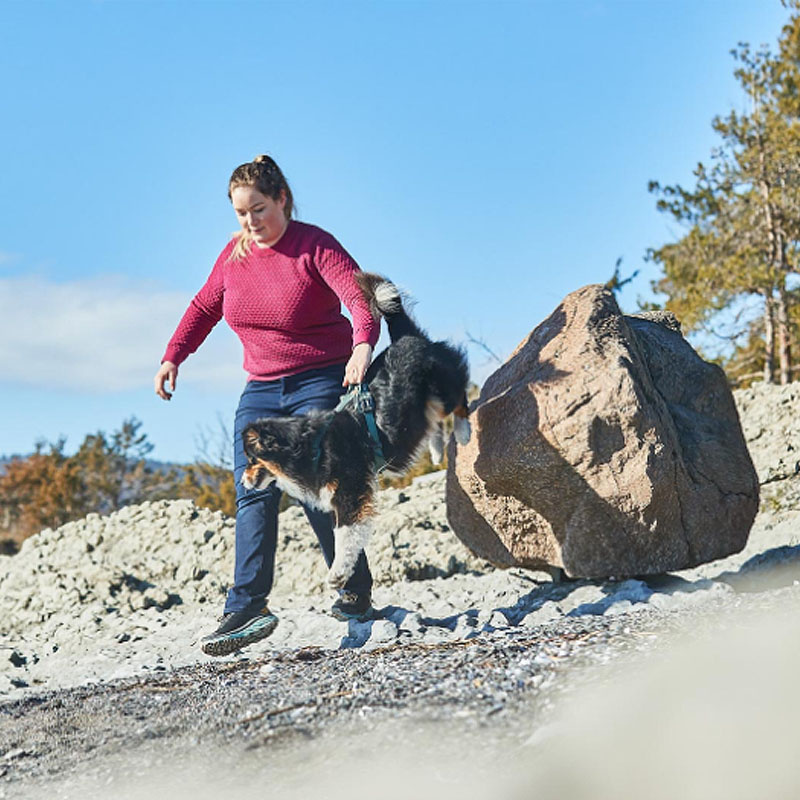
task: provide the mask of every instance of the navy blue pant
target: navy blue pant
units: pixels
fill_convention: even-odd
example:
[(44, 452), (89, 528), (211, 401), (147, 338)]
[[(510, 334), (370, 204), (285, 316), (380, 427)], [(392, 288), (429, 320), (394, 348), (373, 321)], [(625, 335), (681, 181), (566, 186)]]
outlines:
[[(315, 410), (322, 410), (334, 408), (343, 392), (344, 364), (314, 369), (271, 381), (249, 381), (241, 396), (234, 423), (234, 476), (237, 500), (234, 585), (228, 592), (225, 613), (263, 605), (272, 588), (277, 540), (278, 512), (281, 492), (274, 484), (263, 490), (248, 490), (240, 483), (247, 462), (242, 443), (242, 431), (251, 423), (263, 417), (299, 415)], [(303, 505), (304, 510), (320, 544), (326, 563), (330, 566), (334, 557), (333, 514)], [(353, 575), (344, 588), (361, 595), (371, 593), (372, 580), (365, 554), (361, 552)]]

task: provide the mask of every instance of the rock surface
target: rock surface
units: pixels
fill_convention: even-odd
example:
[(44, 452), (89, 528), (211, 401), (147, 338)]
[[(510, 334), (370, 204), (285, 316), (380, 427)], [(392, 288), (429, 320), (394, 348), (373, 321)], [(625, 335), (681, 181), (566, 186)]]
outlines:
[(793, 478), (800, 473), (800, 383), (794, 383), (783, 386), (768, 385), (757, 383), (749, 388), (736, 391), (736, 402), (740, 413), (743, 429), (761, 485), (771, 484)]
[(668, 321), (622, 315), (611, 292), (600, 286), (589, 286), (570, 294), (547, 320), (539, 325), (485, 384), (471, 416), (473, 435), (467, 447), (450, 446), (448, 477), (448, 519), (455, 533), (475, 552), (499, 566), (560, 567), (573, 577), (637, 576), (686, 569), (742, 550), (758, 507), (758, 482), (743, 436), (733, 399), (721, 368), (703, 361)]

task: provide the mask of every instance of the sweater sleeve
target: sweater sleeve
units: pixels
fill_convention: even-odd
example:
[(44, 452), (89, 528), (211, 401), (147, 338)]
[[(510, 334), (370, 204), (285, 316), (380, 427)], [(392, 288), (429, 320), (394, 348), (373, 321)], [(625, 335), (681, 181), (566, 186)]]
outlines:
[(189, 355), (196, 351), (223, 315), (224, 282), (223, 269), (233, 245), (229, 244), (218, 258), (206, 282), (190, 303), (167, 346), (162, 362), (169, 361), (177, 365), (181, 364)]
[(315, 265), (320, 275), (351, 314), (353, 327), (353, 346), (366, 342), (374, 348), (377, 343), (380, 332), (379, 321), (372, 316), (367, 302), (354, 278), (355, 273), (359, 271), (358, 265), (334, 237), (326, 233), (320, 240), (315, 250)]

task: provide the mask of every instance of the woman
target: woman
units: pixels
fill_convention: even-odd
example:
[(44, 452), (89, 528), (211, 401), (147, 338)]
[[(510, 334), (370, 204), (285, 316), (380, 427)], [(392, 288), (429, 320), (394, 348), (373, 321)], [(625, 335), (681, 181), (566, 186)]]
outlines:
[[(273, 580), (280, 489), (245, 490), (240, 478), (247, 464), (241, 441), (241, 430), (260, 417), (300, 414), (335, 407), (344, 386), (362, 382), (380, 331), (353, 277), (359, 267), (335, 239), (321, 229), (292, 219), (293, 197), (285, 177), (272, 158), (262, 155), (236, 168), (229, 181), (228, 195), (242, 228), (221, 252), (205, 285), (193, 299), (171, 339), (155, 379), (155, 392), (167, 401), (175, 389), (179, 366), (203, 341), (222, 316), (242, 341), (248, 380), (237, 409), (234, 427), (234, 477), (237, 496), (235, 574), (218, 628), (202, 640), (203, 652), (221, 656), (270, 635), (279, 621), (266, 605)], [(366, 618), (370, 611), (372, 578), (363, 552), (353, 575), (331, 610), (338, 619)], [(334, 557), (334, 537), (331, 515), (304, 505), (306, 514), (320, 544), (328, 566)], [(353, 325), (341, 314), (341, 302), (350, 310)]]

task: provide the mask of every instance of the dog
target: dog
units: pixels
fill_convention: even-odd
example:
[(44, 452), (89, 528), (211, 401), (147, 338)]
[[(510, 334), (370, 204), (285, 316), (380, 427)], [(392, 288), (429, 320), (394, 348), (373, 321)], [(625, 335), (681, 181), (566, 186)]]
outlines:
[[(272, 482), (295, 498), (334, 515), (334, 559), (326, 579), (331, 589), (343, 588), (371, 534), (378, 466), (374, 429), (371, 435), (368, 417), (360, 410), (349, 407), (342, 410), (315, 412), (302, 416), (264, 418), (243, 430), (243, 443), (248, 462), (241, 481), (247, 489), (266, 489)], [(407, 313), (397, 286), (378, 274), (359, 272), (356, 278), (375, 318), (384, 318), (392, 343), (376, 357), (365, 374), (365, 382), (374, 402), (374, 419), (385, 471), (400, 475), (413, 464), (427, 440), (435, 463), (440, 462), (444, 451), (442, 420), (452, 413), (455, 441), (464, 446), (471, 436), (467, 406), (468, 366), (465, 350), (443, 341), (432, 341)]]

